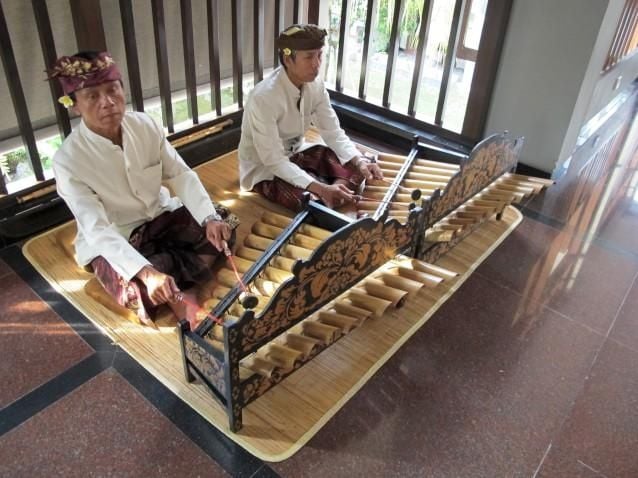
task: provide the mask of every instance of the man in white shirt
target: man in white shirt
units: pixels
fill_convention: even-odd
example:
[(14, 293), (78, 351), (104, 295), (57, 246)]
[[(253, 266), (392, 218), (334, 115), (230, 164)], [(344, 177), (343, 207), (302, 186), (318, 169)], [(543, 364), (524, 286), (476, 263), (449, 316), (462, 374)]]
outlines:
[[(58, 194), (66, 203), (77, 221), (76, 256), (78, 263), (91, 269), (109, 294), (121, 305), (134, 310), (142, 323), (150, 324), (158, 306), (167, 302), (179, 318), (186, 318), (195, 327), (199, 310), (194, 292), (180, 290), (210, 278), (210, 267), (231, 240), (235, 217), (224, 208), (213, 204), (197, 175), (187, 165), (166, 139), (164, 132), (147, 114), (125, 112), (125, 97), (119, 70), (109, 53), (84, 52), (58, 59), (50, 72), (50, 79), (58, 78), (65, 94), (59, 101), (81, 115), (81, 121), (52, 158)], [(177, 197), (172, 197), (162, 181), (166, 182)]]
[[(330, 103), (329, 95), (319, 75), (326, 31), (314, 25), (292, 25), (278, 36), (277, 45), (282, 66), (257, 85), (251, 93), (244, 108), (241, 139), (239, 146), (240, 185), (243, 190), (252, 190), (275, 202), (297, 211), (303, 207), (303, 192), (309, 191), (329, 207), (336, 207), (358, 200), (356, 192), (364, 179), (383, 179), (380, 167), (364, 158), (340, 127), (338, 119)], [(304, 142), (304, 134), (312, 124), (317, 128), (325, 144), (309, 144)]]

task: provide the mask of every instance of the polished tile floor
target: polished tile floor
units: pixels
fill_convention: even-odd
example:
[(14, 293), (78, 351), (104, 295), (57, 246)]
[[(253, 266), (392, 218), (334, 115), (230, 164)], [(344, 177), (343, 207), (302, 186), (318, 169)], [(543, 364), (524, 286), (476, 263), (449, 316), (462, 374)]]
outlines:
[(600, 202), (586, 230), (544, 214), (543, 196), (522, 207), (526, 219), (421, 330), (417, 332), (311, 441), (290, 459), (280, 463), (263, 463), (217, 432), (98, 331), (47, 285), (23, 258), (17, 245), (0, 251), (0, 477), (70, 476), (176, 476), (395, 477), (637, 477), (638, 471), (638, 192), (610, 190), (607, 198), (622, 196), (617, 203)]

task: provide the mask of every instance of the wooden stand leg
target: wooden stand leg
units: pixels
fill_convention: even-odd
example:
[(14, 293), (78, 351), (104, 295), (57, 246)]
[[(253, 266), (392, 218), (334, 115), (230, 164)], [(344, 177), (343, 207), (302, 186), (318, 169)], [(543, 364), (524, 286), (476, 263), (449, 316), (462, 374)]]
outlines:
[(190, 325), (188, 321), (183, 319), (178, 322), (178, 332), (180, 343), (180, 347), (182, 351), (182, 357), (183, 367), (185, 378), (188, 383), (195, 381), (195, 376), (190, 372), (187, 361), (184, 340), (184, 334), (190, 331)]

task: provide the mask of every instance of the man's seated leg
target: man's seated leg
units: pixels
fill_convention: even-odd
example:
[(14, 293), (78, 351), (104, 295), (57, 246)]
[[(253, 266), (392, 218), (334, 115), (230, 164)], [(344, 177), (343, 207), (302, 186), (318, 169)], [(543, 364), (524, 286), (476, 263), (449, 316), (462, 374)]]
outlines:
[[(204, 228), (195, 221), (184, 207), (175, 211), (165, 213), (135, 230), (131, 236), (130, 243), (148, 259), (156, 270), (173, 277), (180, 288), (187, 289), (212, 277), (211, 266), (222, 254), (207, 240)], [(101, 255), (91, 262), (91, 266), (97, 279), (109, 295), (120, 305), (135, 312), (140, 322), (146, 325), (152, 325), (159, 305), (152, 302), (144, 284), (137, 278), (128, 281), (119, 275)], [(186, 290), (186, 300), (183, 304), (168, 303), (179, 319), (186, 318), (193, 326), (198, 319), (197, 314), (200, 310), (197, 301), (196, 293)], [(233, 227), (237, 227), (238, 223), (235, 217), (226, 211), (222, 211), (221, 215)], [(229, 242), (231, 246), (235, 235), (233, 230), (233, 236)]]
[(333, 151), (327, 147), (322, 145), (316, 145), (302, 152), (296, 154), (291, 157), (290, 160), (312, 175), (323, 179), (329, 184), (342, 184), (352, 191), (358, 193), (364, 179), (359, 172), (348, 163), (343, 165)]
[[(186, 209), (182, 207), (174, 211), (165, 213), (140, 228), (131, 238), (131, 243), (157, 270), (174, 278), (177, 284), (195, 284), (211, 279), (211, 273), (210, 268), (223, 253), (215, 248), (206, 237), (205, 228), (198, 224)], [(237, 227), (238, 223), (230, 223), (232, 228)]]
[(303, 209), (303, 196), (306, 191), (304, 189), (296, 187), (276, 177), (272, 180), (262, 181), (255, 185), (253, 190), (269, 200), (279, 204), (293, 211), (298, 212)]
[(91, 262), (91, 267), (96, 278), (109, 295), (120, 305), (134, 312), (142, 324), (147, 325), (153, 325), (152, 319), (157, 309), (151, 302), (147, 295), (143, 294), (144, 285), (134, 278), (130, 281), (128, 281), (118, 274), (103, 256), (99, 256)]
[[(223, 252), (216, 249), (206, 237), (206, 230), (190, 214), (184, 207), (167, 214), (161, 219), (157, 218), (149, 224), (138, 238), (139, 244), (134, 244), (149, 261), (156, 270), (173, 277), (182, 292), (183, 300), (170, 302), (168, 304), (179, 319), (185, 318), (190, 322), (193, 329), (206, 314), (199, 306), (195, 288), (212, 278), (212, 268), (217, 260), (225, 256)], [(218, 209), (218, 213), (232, 227), (232, 236), (227, 242), (231, 248), (235, 237), (235, 229), (239, 223), (229, 211)]]

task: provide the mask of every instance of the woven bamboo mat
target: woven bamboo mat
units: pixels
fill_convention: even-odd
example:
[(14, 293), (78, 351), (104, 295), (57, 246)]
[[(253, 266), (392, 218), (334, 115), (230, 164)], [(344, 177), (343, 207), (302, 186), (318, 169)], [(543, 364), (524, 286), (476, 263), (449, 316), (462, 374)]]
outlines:
[[(83, 286), (92, 276), (78, 267), (62, 245), (61, 237), (69, 235), (75, 227), (75, 223), (68, 223), (34, 238), (24, 245), (23, 251), (26, 257), (52, 286), (107, 335), (164, 384), (214, 426), (258, 458), (268, 461), (280, 461), (289, 457), (302, 447), (432, 315), (521, 221), (522, 216), (514, 207), (507, 207), (501, 221), (489, 220), (437, 263), (441, 266), (459, 273), (458, 277), (431, 289), (424, 289), (400, 309), (391, 309), (381, 318), (368, 320), (246, 408), (243, 413), (243, 428), (237, 433), (230, 432), (225, 412), (201, 384), (188, 384), (184, 378), (178, 340), (174, 319), (162, 320), (158, 331), (135, 324), (97, 302), (86, 294)], [(255, 195), (239, 192), (235, 152), (199, 166), (197, 171), (208, 190), (216, 200), (231, 208), (243, 220), (237, 237), (241, 239), (265, 208), (279, 212), (283, 210)]]

